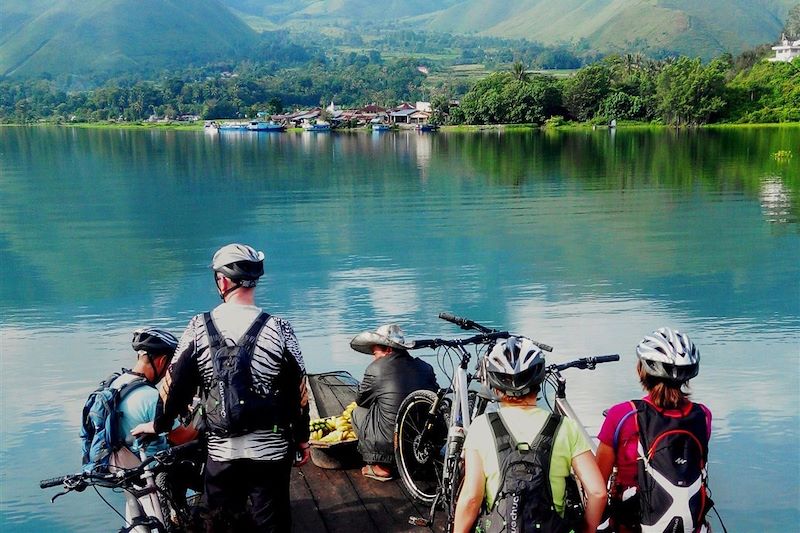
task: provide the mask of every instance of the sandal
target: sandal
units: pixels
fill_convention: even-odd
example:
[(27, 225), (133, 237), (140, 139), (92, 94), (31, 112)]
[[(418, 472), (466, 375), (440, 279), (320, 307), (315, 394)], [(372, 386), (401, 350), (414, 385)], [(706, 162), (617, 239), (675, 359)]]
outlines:
[(367, 464), (362, 470), (362, 475), (365, 477), (383, 482), (392, 480), (392, 475), (384, 476), (377, 474), (372, 464)]

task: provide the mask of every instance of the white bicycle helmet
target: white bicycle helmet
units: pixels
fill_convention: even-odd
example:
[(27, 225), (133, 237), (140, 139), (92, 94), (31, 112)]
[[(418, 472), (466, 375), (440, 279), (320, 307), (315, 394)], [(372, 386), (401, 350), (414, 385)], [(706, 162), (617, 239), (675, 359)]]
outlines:
[(699, 371), (700, 352), (687, 335), (667, 327), (663, 327), (644, 338), (638, 345), (636, 349), (637, 358), (641, 361), (642, 367), (648, 375), (676, 382), (683, 383), (695, 377)]
[(527, 337), (511, 337), (499, 340), (487, 355), (485, 362), (485, 375), (489, 386), (511, 397), (518, 397), (528, 395), (534, 387), (542, 382), (545, 376), (545, 359), (540, 349)]
[(213, 256), (211, 269), (236, 282), (243, 287), (255, 287), (258, 279), (263, 275), (264, 271), (263, 267), (264, 253), (246, 245), (233, 243), (220, 248)]

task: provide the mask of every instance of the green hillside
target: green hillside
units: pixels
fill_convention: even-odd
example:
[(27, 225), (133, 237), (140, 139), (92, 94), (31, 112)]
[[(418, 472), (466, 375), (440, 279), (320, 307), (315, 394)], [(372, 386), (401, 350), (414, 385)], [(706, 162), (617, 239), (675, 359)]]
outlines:
[(243, 13), (294, 29), (303, 28), (310, 30), (345, 26), (351, 31), (368, 34), (371, 26), (394, 26), (429, 31), (528, 39), (546, 44), (575, 43), (589, 50), (604, 52), (641, 52), (658, 55), (679, 53), (707, 58), (726, 52), (737, 53), (756, 45), (775, 41), (779, 35), (788, 11), (799, 0), (558, 0), (385, 0), (221, 0), (227, 5)]
[(737, 53), (758, 44), (775, 41), (780, 33), (787, 12), (798, 0), (562, 0), (555, 2), (544, 0), (467, 0), (440, 12), (431, 14), (425, 24), (426, 29), (460, 32), (475, 32), (480, 34), (531, 39), (547, 44), (585, 39), (590, 48), (608, 52), (643, 51), (652, 53), (662, 51), (709, 57), (725, 52)]
[(216, 0), (82, 0), (78, 2), (67, 0), (5, 0), (0, 9), (0, 25), (4, 30), (0, 38), (0, 74), (8, 76), (74, 75), (81, 76), (100, 76), (122, 73), (144, 72), (156, 69), (173, 68), (238, 57), (256, 42), (258, 34)]

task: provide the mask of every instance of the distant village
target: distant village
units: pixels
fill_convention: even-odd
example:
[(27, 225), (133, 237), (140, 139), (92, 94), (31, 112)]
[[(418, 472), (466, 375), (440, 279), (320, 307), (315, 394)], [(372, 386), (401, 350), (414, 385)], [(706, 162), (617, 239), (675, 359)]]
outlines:
[[(370, 127), (374, 129), (389, 128), (406, 128), (437, 127), (430, 123), (433, 112), (430, 102), (419, 101), (415, 103), (403, 102), (396, 107), (385, 108), (373, 103), (360, 108), (342, 108), (331, 102), (326, 108), (318, 107), (298, 110), (287, 113), (271, 115), (263, 112), (250, 119), (249, 128), (247, 122), (237, 122), (237, 118), (223, 119), (205, 122), (207, 127), (235, 129), (261, 129), (267, 120), (277, 128), (284, 129), (288, 128), (323, 129), (345, 127)], [(790, 40), (784, 33), (776, 46), (771, 46), (776, 56), (765, 59), (770, 62), (791, 62), (800, 56), (800, 40)], [(154, 114), (149, 117), (148, 122), (169, 122), (173, 120), (181, 122), (195, 122), (202, 118), (197, 114), (183, 114), (176, 117), (160, 117)], [(460, 102), (456, 100), (450, 100), (449, 107), (458, 106)], [(237, 75), (226, 72), (222, 74), (232, 77)]]
[(387, 109), (373, 103), (358, 109), (343, 109), (337, 106), (333, 102), (325, 108), (316, 107), (285, 114), (272, 115), (271, 119), (276, 122), (282, 123), (290, 127), (300, 127), (310, 122), (325, 120), (335, 127), (346, 124), (352, 126), (366, 126), (370, 124), (381, 124), (412, 127), (428, 123), (432, 115), (432, 108), (430, 102), (419, 101), (414, 104), (405, 102), (394, 108)]
[[(341, 108), (333, 102), (325, 108), (319, 107), (297, 110), (287, 113), (270, 115), (261, 111), (247, 123), (235, 118), (206, 121), (206, 126), (231, 129), (252, 129), (257, 124), (262, 125), (267, 123), (284, 128), (308, 128), (316, 125), (337, 128), (341, 127), (406, 128), (435, 127), (430, 122), (433, 112), (430, 102), (418, 101), (414, 104), (404, 102), (393, 108), (385, 108), (373, 103), (360, 108)], [(200, 116), (193, 114), (184, 114), (171, 119), (152, 114), (147, 121), (152, 122), (166, 122), (172, 120), (183, 122), (192, 122), (200, 120)], [(455, 107), (461, 102), (452, 99), (448, 104)]]

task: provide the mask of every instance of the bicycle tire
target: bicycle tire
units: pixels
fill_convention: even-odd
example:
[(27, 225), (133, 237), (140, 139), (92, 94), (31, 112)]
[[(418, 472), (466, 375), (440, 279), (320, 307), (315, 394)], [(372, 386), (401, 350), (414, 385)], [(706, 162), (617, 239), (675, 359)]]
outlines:
[(411, 392), (403, 401), (398, 412), (395, 430), (395, 456), (398, 472), (404, 487), (410, 496), (418, 503), (431, 505), (440, 490), (442, 473), (444, 466), (443, 450), (446, 443), (447, 433), (447, 423), (442, 407), (434, 415), (433, 428), (425, 434), (424, 443), (422, 429), (428, 419), (432, 406), (437, 402), (437, 393), (425, 390)]

